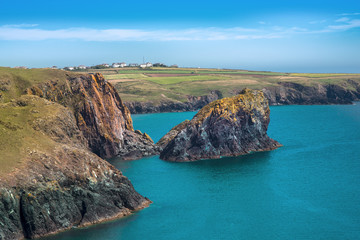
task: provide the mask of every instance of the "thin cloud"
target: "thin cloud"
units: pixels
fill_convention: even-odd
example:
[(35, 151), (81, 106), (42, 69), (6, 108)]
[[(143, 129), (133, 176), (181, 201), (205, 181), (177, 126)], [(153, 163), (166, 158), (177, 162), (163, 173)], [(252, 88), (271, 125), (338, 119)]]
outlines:
[(75, 40), (92, 41), (104, 42), (109, 41), (178, 41), (201, 40), (225, 40), (238, 39), (238, 36), (243, 36), (244, 39), (252, 39), (273, 38), (255, 29), (235, 27), (237, 28), (204, 28), (194, 29), (172, 30), (152, 30), (130, 29), (101, 29), (79, 28), (75, 28), (52, 30), (47, 30), (35, 28), (30, 29), (26, 28), (10, 27), (8, 25), (0, 27), (0, 40), (20, 40), (35, 41), (56, 39), (61, 40), (71, 39)]
[(22, 23), (24, 24), (15, 24), (5, 25), (2, 27), (9, 28), (30, 28), (35, 27), (40, 25), (38, 24), (28, 24)]
[(314, 21), (310, 21), (309, 24), (319, 24), (324, 23), (328, 20), (318, 20)]
[(262, 39), (287, 38), (294, 35), (307, 34), (321, 34), (348, 30), (354, 28), (360, 27), (360, 19), (349, 20), (346, 16), (335, 21), (338, 25), (334, 24), (321, 29), (317, 29), (300, 27), (292, 27), (274, 26), (262, 27), (258, 29), (254, 28), (232, 27), (234, 28), (196, 28), (192, 29), (164, 30), (125, 29), (104, 29), (82, 28), (73, 28), (49, 30), (37, 28), (38, 24), (28, 24), (8, 25), (0, 26), (0, 40), (6, 40), (11, 41), (15, 40), (28, 41), (57, 40), (74, 40), (100, 42), (131, 41), (216, 41), (231, 40)]
[(349, 21), (345, 24), (341, 25), (332, 25), (328, 27), (329, 29), (336, 30), (348, 30), (353, 28), (357, 28), (360, 27), (360, 19), (356, 19), (354, 20)]
[(344, 13), (340, 14), (337, 15), (341, 16), (353, 16), (360, 15), (360, 13)]
[(346, 17), (341, 17), (343, 18), (340, 18), (334, 21), (337, 22), (348, 22), (350, 19)]

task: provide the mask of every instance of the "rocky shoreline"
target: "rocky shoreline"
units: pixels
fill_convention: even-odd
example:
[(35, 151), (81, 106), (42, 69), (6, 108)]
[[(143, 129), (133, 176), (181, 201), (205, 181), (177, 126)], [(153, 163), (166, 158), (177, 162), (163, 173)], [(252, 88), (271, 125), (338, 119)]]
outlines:
[[(268, 100), (270, 105), (318, 105), (341, 104), (352, 104), (353, 101), (360, 101), (360, 85), (358, 82), (348, 79), (347, 81), (348, 87), (334, 84), (318, 84), (313, 86), (309, 86), (290, 82), (278, 82), (276, 86), (271, 86), (261, 89)], [(212, 91), (207, 95), (198, 97), (192, 96), (188, 96), (188, 102), (180, 102), (164, 101), (159, 103), (147, 102), (124, 102), (132, 114), (156, 113), (165, 112), (175, 112), (194, 111), (198, 110), (214, 100), (221, 99), (224, 95), (219, 91)], [(234, 95), (241, 93), (242, 89), (232, 91)]]
[[(151, 201), (137, 193), (131, 183), (122, 173), (103, 158), (119, 156), (125, 159), (135, 159), (159, 153), (158, 148), (147, 134), (134, 130), (129, 110), (123, 104), (115, 89), (100, 74), (78, 75), (56, 72), (63, 75), (58, 78), (34, 84), (23, 90), (17, 83), (19, 76), (6, 75), (9, 88), (4, 90), (0, 104), (0, 134), (1, 138), (0, 151), (0, 240), (11, 239), (36, 238), (49, 235), (75, 227), (81, 227), (106, 221), (128, 215), (149, 205)], [(20, 95), (10, 101), (5, 98), (12, 88), (17, 88)], [(41, 70), (23, 70), (36, 72)]]

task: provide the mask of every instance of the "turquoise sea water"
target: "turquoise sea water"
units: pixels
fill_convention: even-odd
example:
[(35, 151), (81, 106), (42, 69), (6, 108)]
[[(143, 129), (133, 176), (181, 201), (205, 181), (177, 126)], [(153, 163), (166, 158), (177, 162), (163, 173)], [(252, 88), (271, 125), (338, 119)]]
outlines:
[[(109, 160), (131, 180), (136, 190), (154, 202), (150, 207), (123, 219), (83, 229), (72, 230), (47, 239), (51, 240), (108, 239), (274, 239), (360, 239), (360, 102), (355, 105), (341, 106), (289, 106), (271, 107), (271, 121), (268, 132), (269, 136), (279, 141), (285, 146), (272, 152), (255, 153), (250, 155), (216, 160), (206, 160), (189, 163), (174, 163), (162, 161), (156, 156), (134, 161)], [(174, 125), (193, 116), (195, 112), (133, 115), (135, 128), (148, 133), (156, 141)]]

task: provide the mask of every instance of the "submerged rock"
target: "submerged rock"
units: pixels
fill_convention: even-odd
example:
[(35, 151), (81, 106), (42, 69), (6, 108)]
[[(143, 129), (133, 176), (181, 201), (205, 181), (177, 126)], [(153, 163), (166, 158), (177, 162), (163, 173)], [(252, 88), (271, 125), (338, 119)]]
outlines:
[(162, 149), (160, 156), (161, 159), (172, 161), (190, 161), (213, 158), (219, 158), (222, 156), (235, 156), (249, 153), (255, 151), (263, 151), (272, 150), (277, 148), (282, 145), (269, 137), (266, 132), (270, 119), (270, 111), (268, 102), (264, 96), (263, 92), (248, 89), (244, 89), (239, 95), (231, 98), (226, 98), (212, 102), (201, 109), (194, 117), (191, 121), (186, 121), (176, 126), (156, 144)]

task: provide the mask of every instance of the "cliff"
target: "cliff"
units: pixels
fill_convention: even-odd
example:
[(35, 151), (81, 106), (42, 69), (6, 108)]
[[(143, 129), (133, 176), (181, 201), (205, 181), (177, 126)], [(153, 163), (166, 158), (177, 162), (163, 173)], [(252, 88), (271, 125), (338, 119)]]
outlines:
[(201, 109), (194, 117), (191, 121), (186, 121), (175, 127), (156, 144), (163, 149), (159, 158), (170, 161), (190, 161), (213, 158), (219, 158), (222, 156), (233, 156), (240, 155), (256, 151), (263, 151), (275, 149), (281, 145), (273, 139), (269, 138), (266, 132), (270, 119), (270, 111), (268, 102), (261, 91), (257, 91), (245, 89), (238, 95), (231, 98), (226, 98), (212, 102)]
[[(349, 104), (360, 99), (360, 81), (358, 80), (347, 79), (336, 84), (330, 83), (319, 83), (307, 84), (306, 80), (302, 83), (291, 82), (287, 81), (282, 82), (280, 81), (267, 87), (264, 83), (264, 87), (258, 86), (250, 86), (248, 87), (257, 90), (262, 90), (270, 105), (313, 105), (336, 104)], [(195, 111), (203, 107), (207, 104), (215, 100), (220, 99), (224, 96), (236, 95), (242, 91), (243, 85), (240, 89), (235, 86), (231, 90), (226, 88), (226, 91), (212, 90), (207, 95), (197, 96), (187, 95), (187, 101), (183, 102), (169, 101), (162, 101), (158, 102), (148, 101), (138, 102), (130, 101), (125, 101), (124, 103), (129, 109), (131, 113), (143, 113), (172, 112)], [(224, 88), (223, 86), (218, 88)]]
[(349, 104), (360, 99), (360, 82), (349, 79), (342, 84), (315, 84), (310, 86), (302, 84), (289, 82), (279, 82), (277, 86), (267, 87), (262, 90), (265, 96), (268, 100), (270, 105), (291, 105), (295, 104), (300, 105), (327, 104)]
[(200, 96), (195, 96), (187, 95), (187, 102), (171, 101), (160, 101), (159, 103), (149, 102), (123, 102), (127, 106), (131, 113), (136, 114), (150, 113), (165, 112), (176, 112), (191, 111), (195, 111), (201, 108), (207, 104), (223, 97), (220, 91), (214, 90), (216, 91), (210, 91), (210, 93), (206, 95)]
[[(36, 238), (68, 229), (74, 226), (84, 226), (130, 214), (131, 212), (147, 206), (151, 202), (136, 192), (128, 179), (118, 170), (110, 164), (93, 153), (89, 147), (89, 142), (85, 137), (86, 132), (79, 129), (77, 121), (71, 109), (37, 96), (25, 95), (6, 103), (0, 103), (0, 228), (0, 239), (11, 239)], [(124, 121), (125, 125), (131, 123)]]
[(95, 153), (101, 157), (108, 158), (116, 156), (120, 156), (124, 159), (134, 159), (159, 153), (151, 139), (140, 134), (134, 132), (132, 121), (129, 110), (123, 103), (113, 86), (105, 80), (101, 74), (91, 74), (87, 75), (69, 75), (62, 81), (47, 81), (43, 83), (32, 86), (26, 89), (27, 94), (36, 95), (61, 104), (72, 109), (79, 128), (88, 142), (90, 149)]

